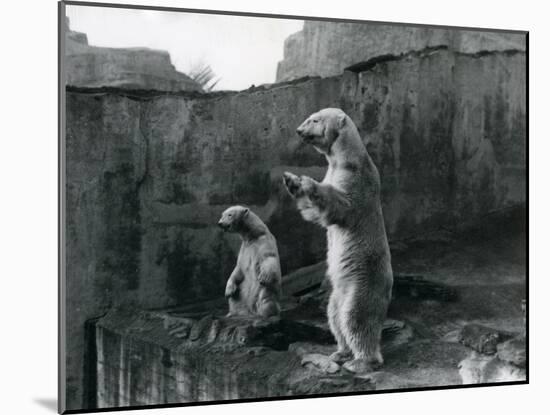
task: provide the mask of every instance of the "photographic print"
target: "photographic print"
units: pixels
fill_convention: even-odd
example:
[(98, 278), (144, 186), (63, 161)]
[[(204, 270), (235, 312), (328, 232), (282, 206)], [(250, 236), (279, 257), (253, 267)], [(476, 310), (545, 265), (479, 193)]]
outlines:
[(316, 397), (472, 386), (527, 383), (527, 148), (527, 32), (318, 18), (74, 2), (59, 2), (60, 172), (60, 262), (59, 411), (69, 412)]

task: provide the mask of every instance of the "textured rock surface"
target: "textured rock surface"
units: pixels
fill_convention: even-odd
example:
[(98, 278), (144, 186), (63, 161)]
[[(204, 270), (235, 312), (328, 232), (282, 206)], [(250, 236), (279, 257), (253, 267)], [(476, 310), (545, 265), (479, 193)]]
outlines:
[(502, 343), (497, 346), (497, 355), (501, 361), (510, 363), (521, 368), (526, 368), (526, 342), (524, 336), (521, 336)]
[[(457, 364), (468, 355), (467, 349), (459, 344), (449, 345), (443, 342), (409, 337), (405, 341), (400, 332), (409, 328), (404, 322), (390, 321), (385, 325), (382, 346), (388, 357), (384, 371), (356, 377), (326, 357), (334, 350), (333, 338), (326, 338), (321, 330), (314, 334), (306, 330), (318, 330), (315, 322), (297, 323), (285, 317), (280, 321), (258, 323), (253, 320), (211, 316), (189, 318), (159, 313), (124, 310), (112, 310), (95, 324), (94, 337), (97, 354), (97, 400), (94, 404), (99, 408), (158, 403), (175, 403), (246, 398), (261, 398), (302, 394), (335, 393), (429, 386), (461, 384)], [(197, 336), (177, 337), (171, 328), (176, 325), (190, 326)]]
[(340, 74), (349, 66), (384, 55), (397, 55), (430, 47), (446, 46), (453, 51), (468, 53), (476, 53), (482, 51), (510, 50), (514, 49), (526, 51), (525, 35), (461, 30), (452, 30), (440, 28), (417, 27), (375, 24), (305, 21), (303, 30), (290, 36), (285, 40), (283, 61), (279, 61), (276, 78), (278, 83), (306, 76), (330, 76)]
[(463, 327), (459, 336), (459, 341), (463, 344), (471, 348), (480, 353), (489, 355), (497, 353), (497, 345), (512, 336), (508, 333), (504, 333), (500, 331), (477, 324), (468, 324)]
[[(198, 319), (175, 317), (164, 314), (124, 310), (118, 310), (110, 313), (98, 322), (95, 329), (95, 341), (97, 353), (97, 408), (160, 403), (169, 403), (283, 396), (298, 394), (370, 390), (372, 386), (368, 380), (355, 378), (350, 374), (332, 375), (340, 369), (335, 363), (330, 370), (320, 370), (317, 364), (324, 356), (317, 354), (313, 360), (302, 357), (292, 349), (288, 351), (288, 341), (309, 340), (321, 342), (319, 347), (332, 341), (332, 336), (327, 337), (321, 332), (317, 335), (311, 333), (316, 327), (287, 320), (260, 323), (247, 319), (215, 317), (211, 315)], [(191, 325), (190, 336), (183, 338), (175, 335), (170, 328), (177, 324)], [(310, 354), (313, 349), (308, 343), (301, 343)], [(316, 362), (311, 368), (304, 360)]]
[(526, 374), (525, 370), (501, 360), (495, 356), (480, 355), (474, 352), (470, 356), (459, 363), (459, 371), (463, 384), (472, 384), (522, 381), (526, 381)]
[(86, 34), (70, 30), (69, 23), (67, 17), (65, 55), (65, 72), (67, 85), (83, 87), (98, 87), (107, 86), (130, 89), (153, 89), (161, 91), (200, 91), (201, 87), (186, 75), (177, 71), (171, 62), (169, 52), (144, 48), (112, 48), (89, 46)]
[[(261, 398), (302, 394), (335, 393), (416, 387), (456, 385), (462, 383), (457, 364), (466, 359), (470, 351), (460, 344), (450, 344), (434, 339), (425, 339), (408, 336), (406, 341), (399, 332), (409, 328), (403, 322), (391, 321), (385, 326), (382, 345), (387, 359), (382, 371), (356, 377), (326, 357), (335, 349), (334, 340), (304, 332), (303, 327), (316, 328), (311, 322), (296, 325), (291, 319), (257, 325), (252, 319), (227, 319), (210, 315), (192, 319), (157, 313), (122, 310), (113, 310), (95, 324), (95, 342), (97, 353), (97, 408), (158, 403), (174, 403), (245, 398)], [(182, 338), (174, 335), (170, 328), (177, 324), (189, 325), (198, 331), (198, 335)], [(295, 340), (300, 338), (309, 340), (289, 344), (288, 340)], [(283, 341), (274, 343), (275, 338)]]
[(68, 337), (67, 352), (69, 408), (80, 407), (83, 394), (84, 322), (103, 314), (113, 304), (130, 303), (147, 308), (169, 307), (219, 296), (235, 262), (238, 239), (221, 233), (214, 224), (224, 208), (236, 203), (250, 205), (268, 225), (278, 241), (283, 273), (320, 262), (325, 254), (325, 235), (320, 229), (303, 221), (281, 187), (281, 172), (287, 170), (321, 179), (327, 162), (312, 149), (301, 145), (293, 130), (306, 116), (322, 107), (341, 106), (356, 123), (380, 171), (382, 180), (384, 214), (390, 239), (398, 239), (445, 226), (452, 227), (494, 211), (525, 203), (525, 54), (521, 52), (499, 52), (477, 55), (458, 54), (447, 51), (431, 51), (378, 63), (367, 70), (326, 79), (315, 79), (234, 93), (204, 95), (176, 94), (157, 96), (117, 90), (99, 92), (70, 89), (67, 96), (67, 283)]

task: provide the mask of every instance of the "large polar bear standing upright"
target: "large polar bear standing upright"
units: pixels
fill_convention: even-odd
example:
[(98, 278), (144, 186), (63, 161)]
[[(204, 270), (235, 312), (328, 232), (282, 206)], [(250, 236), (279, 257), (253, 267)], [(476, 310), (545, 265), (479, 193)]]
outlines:
[(345, 368), (354, 372), (363, 372), (371, 370), (383, 363), (380, 347), (381, 332), (391, 298), (393, 279), (390, 254), (380, 202), (380, 180), (378, 171), (367, 151), (352, 120), (341, 109), (327, 108), (309, 116), (298, 128), (297, 132), (304, 140), (327, 157), (328, 170), (321, 184), (307, 176), (298, 177), (290, 173), (284, 173), (284, 182), (289, 192), (296, 200), (297, 206), (305, 220), (317, 223), (327, 229), (328, 250), (327, 254), (328, 276), (332, 286), (328, 307), (329, 324), (338, 344), (337, 351), (330, 356), (333, 360), (344, 363)]

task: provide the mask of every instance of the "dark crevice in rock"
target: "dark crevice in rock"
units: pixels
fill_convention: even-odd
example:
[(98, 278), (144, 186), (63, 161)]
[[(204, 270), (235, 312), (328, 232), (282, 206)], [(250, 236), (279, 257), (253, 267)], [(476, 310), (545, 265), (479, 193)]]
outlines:
[(109, 305), (104, 313), (96, 317), (87, 320), (84, 324), (84, 341), (83, 372), (85, 375), (83, 378), (83, 399), (86, 408), (92, 409), (97, 408), (97, 361), (98, 357), (97, 352), (96, 326), (98, 322), (108, 314), (111, 309), (112, 304)]
[(473, 53), (454, 51), (450, 51), (447, 45), (440, 45), (417, 50), (415, 50), (397, 55), (391, 54), (387, 54), (374, 57), (363, 62), (360, 62), (345, 68), (344, 71), (356, 73), (367, 72), (379, 64), (389, 62), (402, 60), (411, 57), (415, 57), (422, 58), (441, 51), (449, 51), (454, 55), (475, 58), (480, 58), (493, 55), (499, 55), (512, 56), (516, 54), (524, 54), (526, 52), (518, 49), (496, 50), (484, 50)]
[(261, 92), (267, 92), (277, 88), (293, 86), (317, 80), (332, 78), (338, 78), (340, 75), (322, 78), (317, 76), (307, 76), (296, 79), (278, 83), (266, 84), (258, 86), (253, 85), (247, 89), (241, 90), (227, 90), (210, 92), (186, 91), (165, 91), (149, 89), (136, 89), (112, 87), (108, 86), (96, 87), (83, 87), (72, 85), (66, 85), (66, 91), (69, 93), (100, 96), (110, 95), (121, 96), (131, 100), (142, 101), (151, 101), (159, 98), (168, 97), (180, 97), (188, 99), (214, 99), (241, 94)]
[(369, 70), (381, 63), (396, 61), (412, 56), (421, 57), (433, 52), (444, 50), (448, 50), (448, 45), (441, 45), (439, 46), (429, 47), (419, 50), (412, 51), (405, 53), (397, 55), (391, 54), (386, 54), (377, 56), (367, 60), (368, 61), (360, 62), (345, 68), (344, 71), (348, 71), (356, 73), (364, 72)]
[(150, 145), (148, 136), (143, 131), (147, 128), (141, 124), (144, 118), (142, 113), (140, 113), (139, 128), (139, 132), (144, 144), (144, 153), (142, 157), (143, 158), (144, 166), (142, 175), (137, 180), (136, 185), (139, 193), (141, 188), (149, 176), (150, 166)]
[(85, 344), (83, 360), (83, 372), (85, 375), (83, 379), (83, 399), (86, 408), (92, 409), (97, 408), (97, 354), (96, 331), (96, 324), (101, 318), (96, 318), (85, 321), (84, 328), (84, 344)]
[(457, 55), (472, 57), (477, 58), (495, 55), (513, 56), (519, 54), (525, 55), (527, 53), (523, 50), (517, 49), (506, 49), (504, 50), (483, 50), (473, 53), (460, 52), (456, 52)]
[(273, 83), (271, 84), (266, 84), (258, 86), (253, 85), (249, 88), (241, 92), (251, 92), (264, 91), (279, 87), (290, 86), (295, 85), (314, 80), (323, 79), (319, 76), (304, 76), (299, 78), (287, 81)]
[(226, 95), (226, 92), (205, 94), (200, 92), (192, 91), (163, 91), (148, 89), (126, 89), (122, 88), (105, 86), (101, 87), (82, 87), (71, 85), (66, 85), (66, 91), (70, 93), (102, 96), (105, 95), (113, 95), (122, 96), (132, 100), (142, 101), (146, 101), (161, 97), (172, 96), (183, 97), (192, 99), (207, 95), (212, 96), (216, 94), (222, 95)]

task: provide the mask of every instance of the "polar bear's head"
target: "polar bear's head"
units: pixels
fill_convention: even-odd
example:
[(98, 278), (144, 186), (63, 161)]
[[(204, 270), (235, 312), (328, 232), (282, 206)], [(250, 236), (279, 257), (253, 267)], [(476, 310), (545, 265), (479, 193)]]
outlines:
[(305, 142), (314, 146), (319, 152), (328, 153), (333, 143), (338, 137), (341, 130), (345, 127), (347, 120), (347, 115), (341, 109), (335, 108), (325, 108), (311, 115), (297, 128), (296, 132)]
[(224, 211), (217, 225), (225, 231), (232, 232), (238, 232), (242, 230), (245, 225), (245, 221), (249, 213), (249, 209), (245, 207), (241, 206), (232, 206)]

